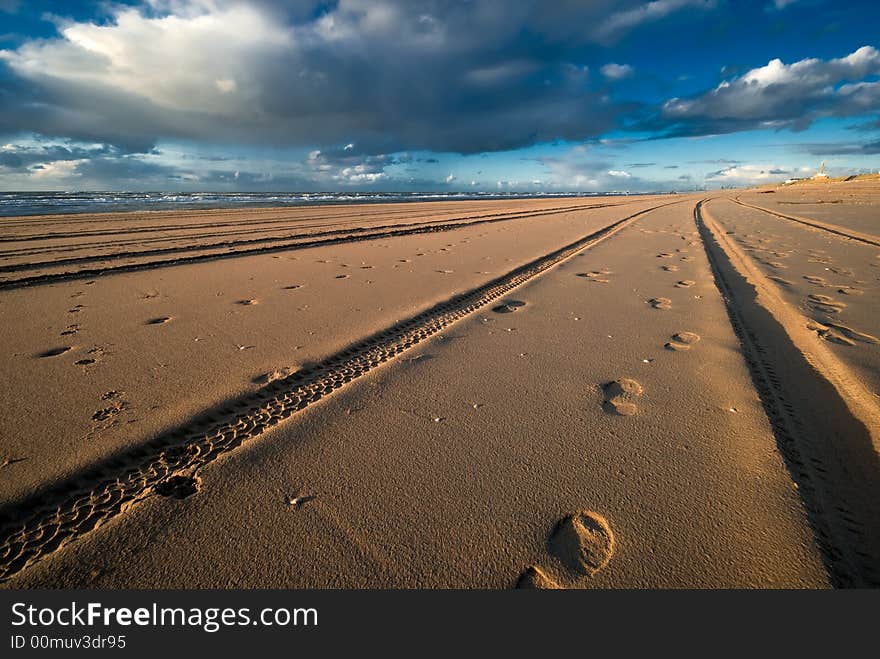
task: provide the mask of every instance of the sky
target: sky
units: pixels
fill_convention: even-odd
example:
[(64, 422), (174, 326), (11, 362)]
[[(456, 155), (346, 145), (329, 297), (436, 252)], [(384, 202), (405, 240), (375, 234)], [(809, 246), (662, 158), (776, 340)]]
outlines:
[(688, 190), (757, 184), (813, 175), (823, 160), (830, 175), (880, 171), (880, 2), (823, 0), (655, 0), (651, 1), (357, 0), (177, 0), (99, 1), (0, 0), (0, 190), (359, 191), (440, 191), (571, 192)]

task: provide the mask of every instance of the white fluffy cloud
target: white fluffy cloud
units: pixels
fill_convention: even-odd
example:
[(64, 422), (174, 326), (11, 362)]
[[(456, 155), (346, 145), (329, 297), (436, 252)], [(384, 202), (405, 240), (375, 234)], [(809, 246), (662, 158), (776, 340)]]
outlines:
[(142, 98), (162, 109), (226, 115), (240, 113), (253, 100), (259, 90), (246, 87), (256, 65), (268, 55), (285, 51), (293, 45), (294, 34), (272, 23), (266, 15), (247, 5), (214, 6), (210, 3), (199, 3), (205, 13), (151, 17), (133, 8), (119, 9), (113, 24), (103, 25), (58, 20), (60, 38), (27, 42), (15, 51), (0, 51), (0, 55), (16, 73), (23, 77), (69, 88), (107, 90), (116, 94)]
[(682, 122), (686, 127), (683, 132), (707, 133), (765, 127), (787, 127), (802, 129), (818, 118), (826, 116), (852, 116), (880, 108), (880, 82), (862, 80), (880, 74), (880, 52), (872, 46), (864, 46), (844, 57), (830, 60), (806, 59), (790, 64), (774, 59), (764, 66), (750, 70), (744, 75), (722, 83), (707, 93), (687, 99), (674, 98), (666, 102), (662, 109), (663, 118), (669, 123)]
[(774, 165), (743, 164), (732, 166), (707, 174), (704, 179), (709, 183), (720, 186), (732, 186), (755, 185), (785, 181), (793, 177), (806, 177), (814, 174), (815, 170), (807, 168), (799, 168), (791, 169)]
[(645, 191), (680, 188), (682, 184), (678, 181), (652, 181), (638, 177), (623, 169), (616, 169), (599, 152), (588, 146), (578, 145), (557, 156), (540, 158), (540, 162), (547, 169), (547, 176), (542, 179), (542, 186), (548, 189), (595, 191)]
[(715, 0), (654, 0), (628, 9), (623, 9), (612, 14), (600, 24), (596, 31), (597, 36), (606, 40), (614, 39), (642, 24), (657, 21), (675, 12), (684, 9), (712, 8), (716, 6)]
[(634, 68), (630, 65), (626, 64), (608, 63), (601, 68), (601, 72), (607, 79), (616, 80), (626, 78), (632, 76), (634, 72)]

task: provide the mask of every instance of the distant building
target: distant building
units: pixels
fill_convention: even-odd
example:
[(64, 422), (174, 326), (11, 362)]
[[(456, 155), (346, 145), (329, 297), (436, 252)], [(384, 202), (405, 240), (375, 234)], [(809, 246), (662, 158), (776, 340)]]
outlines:
[(822, 161), (820, 169), (820, 171), (811, 178), (816, 179), (827, 179), (828, 177), (826, 173), (825, 172), (825, 163), (826, 162)]

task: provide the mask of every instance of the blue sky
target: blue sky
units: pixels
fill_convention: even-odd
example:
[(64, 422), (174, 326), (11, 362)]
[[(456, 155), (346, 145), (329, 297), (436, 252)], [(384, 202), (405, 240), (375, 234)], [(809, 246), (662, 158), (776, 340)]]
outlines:
[(119, 2), (0, 0), (0, 190), (366, 190), (645, 191), (745, 185), (813, 174), (823, 159), (832, 175), (880, 169), (880, 3), (813, 0), (654, 0), (533, 2), (406, 0), (277, 1), (273, 0), (154, 0)]

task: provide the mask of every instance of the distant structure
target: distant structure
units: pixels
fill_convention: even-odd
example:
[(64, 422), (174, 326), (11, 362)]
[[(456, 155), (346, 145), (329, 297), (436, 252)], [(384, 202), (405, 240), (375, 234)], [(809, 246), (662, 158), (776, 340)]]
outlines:
[(825, 172), (825, 161), (822, 161), (821, 164), (820, 171), (811, 178), (816, 179), (827, 179), (828, 177), (826, 173)]

